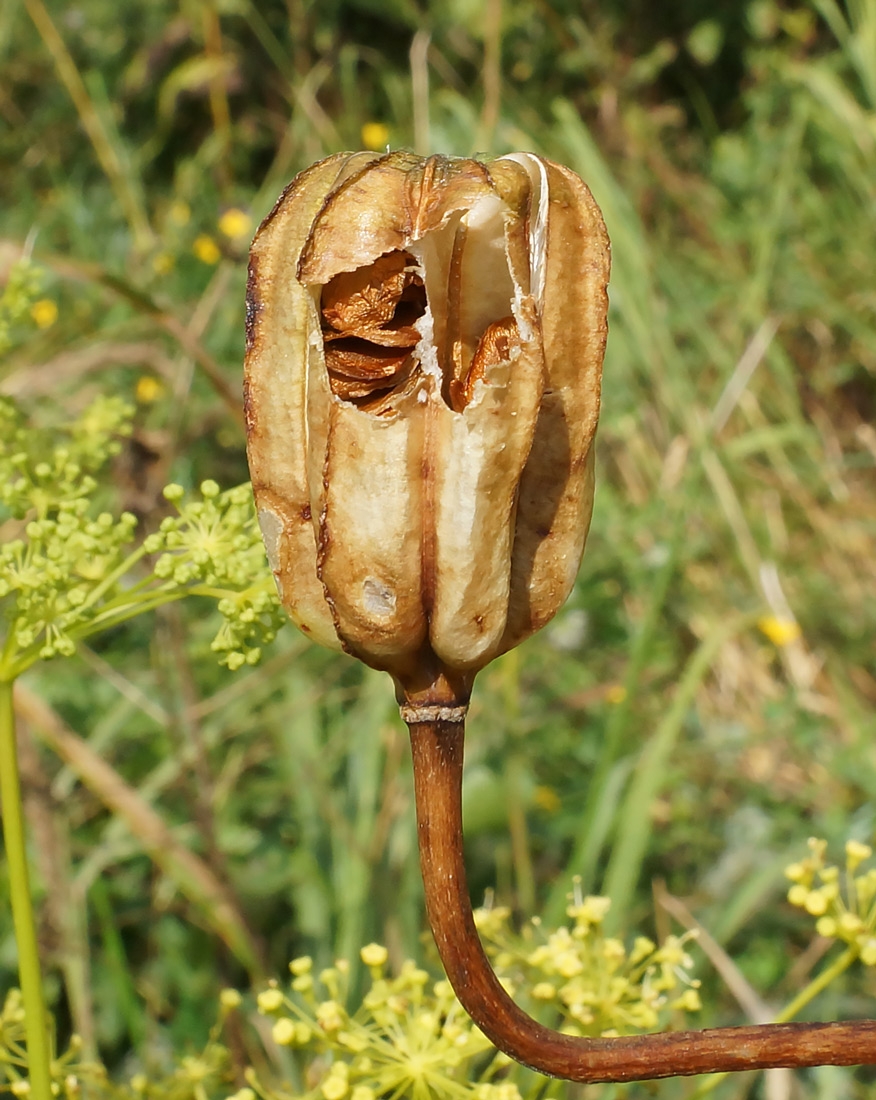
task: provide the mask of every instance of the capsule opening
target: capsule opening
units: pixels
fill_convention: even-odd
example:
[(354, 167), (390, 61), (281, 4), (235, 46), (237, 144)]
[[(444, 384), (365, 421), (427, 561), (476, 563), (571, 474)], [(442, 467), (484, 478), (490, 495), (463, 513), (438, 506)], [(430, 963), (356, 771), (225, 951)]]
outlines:
[(321, 290), (320, 317), (326, 367), (332, 391), (336, 396), (368, 411), (380, 412), (388, 396), (405, 387), (416, 365), (415, 350), (420, 338), (416, 323), (426, 311), (425, 287), (415, 259), (404, 251), (393, 251), (360, 268), (334, 276)]
[(376, 416), (393, 416), (398, 396), (412, 388), (423, 375), (434, 378), (434, 390), (453, 411), (462, 412), (476, 398), (478, 383), (491, 383), (491, 367), (514, 359), (522, 341), (515, 308), (520, 296), (509, 267), (505, 235), (506, 204), (495, 194), (479, 199), (467, 210), (454, 210), (441, 224), (410, 243), (407, 248), (390, 251), (355, 269), (336, 274), (320, 289), (319, 308), (326, 369), (334, 396)]

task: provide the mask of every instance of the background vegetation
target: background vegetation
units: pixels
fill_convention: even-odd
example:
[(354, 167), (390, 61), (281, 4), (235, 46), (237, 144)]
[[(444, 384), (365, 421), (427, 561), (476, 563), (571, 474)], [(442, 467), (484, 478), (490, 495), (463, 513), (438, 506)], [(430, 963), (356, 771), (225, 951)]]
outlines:
[[(876, 0), (758, 0), (660, 5), (614, 0), (286, 0), (141, 0), (120, 6), (103, 0), (7, 0), (0, 13), (0, 282), (21, 277), (21, 258), (31, 259), (25, 310), (6, 309), (0, 387), (39, 423), (83, 410), (98, 393), (134, 403), (133, 431), (115, 460), (107, 495), (152, 532), (168, 512), (164, 483), (237, 485), (247, 479), (239, 397), (246, 251), (252, 231), (293, 173), (337, 148), (401, 146), (459, 154), (530, 149), (568, 164), (588, 181), (607, 218), (614, 258), (596, 513), (580, 579), (568, 606), (544, 633), (481, 674), (471, 712), (467, 779), (467, 858), (475, 898), (490, 890), (517, 914), (561, 921), (574, 874), (584, 891), (610, 894), (609, 932), (662, 934), (695, 916), (711, 937), (694, 961), (703, 985), (702, 1026), (772, 1014), (816, 974), (831, 946), (785, 898), (784, 866), (806, 854), (806, 837), (873, 841), (875, 781), (876, 287)], [(258, 666), (230, 673), (209, 649), (219, 623), (213, 604), (193, 598), (130, 621), (27, 673), (23, 761), (50, 999), (62, 1034), (73, 1031), (117, 1073), (167, 1074), (181, 1052), (203, 1049), (223, 986), (248, 987), (307, 953), (321, 966), (348, 958), (352, 989), (363, 988), (359, 948), (373, 939), (388, 946), (390, 965), (427, 958), (406, 745), (387, 681), (284, 630)], [(873, 970), (854, 969), (805, 1011), (812, 1018), (872, 1014)], [(872, 1071), (819, 1070), (799, 1077), (797, 1096), (864, 1096)], [(0, 991), (16, 983), (11, 920), (0, 908)], [(210, 874), (206, 894), (166, 851), (168, 837)], [(231, 941), (215, 917), (217, 899), (231, 909), (247, 941)], [(721, 1082), (722, 1096), (742, 1096), (764, 1086), (742, 1078)], [(691, 1083), (662, 1082), (658, 1095), (690, 1095)], [(241, 1027), (235, 1059), (253, 1058)]]

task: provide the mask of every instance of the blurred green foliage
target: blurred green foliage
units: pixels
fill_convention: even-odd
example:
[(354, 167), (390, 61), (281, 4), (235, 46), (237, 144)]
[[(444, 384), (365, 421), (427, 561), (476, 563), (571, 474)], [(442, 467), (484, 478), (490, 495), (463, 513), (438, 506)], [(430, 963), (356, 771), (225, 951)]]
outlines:
[[(742, 977), (774, 1003), (790, 1000), (818, 967), (818, 943), (783, 895), (781, 871), (807, 835), (874, 840), (876, 341), (873, 218), (876, 184), (876, 0), (689, 0), (675, 5), (561, 0), (337, 0), (136, 2), (11, 0), (0, 11), (0, 256), (0, 392), (42, 424), (80, 413), (100, 394), (133, 406), (133, 421), (101, 489), (114, 516), (129, 511), (147, 536), (168, 516), (164, 484), (237, 486), (246, 480), (239, 389), (246, 248), (251, 231), (295, 172), (329, 151), (387, 144), (459, 154), (529, 149), (565, 162), (588, 181), (607, 218), (614, 258), (596, 513), (579, 583), (567, 607), (543, 634), (481, 674), (470, 717), (467, 857), (475, 899), (489, 889), (520, 914), (560, 919), (574, 873), (587, 889), (611, 892), (613, 928), (653, 934), (652, 884), (664, 882), (731, 955)], [(258, 667), (229, 674), (210, 649), (221, 623), (213, 603), (190, 599), (117, 625), (68, 659), (36, 664), (22, 680), (29, 704), (24, 767), (51, 999), (63, 1033), (81, 1034), (84, 1055), (150, 1074), (171, 1070), (174, 1050), (203, 1049), (218, 990), (280, 972), (294, 955), (352, 959), (351, 990), (362, 990), (357, 951), (372, 938), (388, 945), (391, 961), (420, 956), (423, 919), (405, 740), (385, 680), (284, 630)], [(850, 972), (808, 1011), (816, 1017), (869, 1014), (873, 978)], [(703, 960), (704, 1024), (737, 1022), (744, 1012)], [(189, 865), (160, 856), (157, 828), (196, 863), (215, 894), (192, 891)], [(0, 909), (0, 989), (15, 982), (11, 921)], [(254, 952), (236, 951), (213, 914), (220, 901), (249, 934)], [(866, 1089), (867, 1071), (838, 1071), (847, 1089)], [(748, 1095), (749, 1081), (722, 1083), (725, 1096)], [(806, 1095), (831, 1095), (815, 1072)], [(681, 1083), (662, 1082), (660, 1095), (682, 1095)], [(100, 785), (97, 760), (116, 778)]]

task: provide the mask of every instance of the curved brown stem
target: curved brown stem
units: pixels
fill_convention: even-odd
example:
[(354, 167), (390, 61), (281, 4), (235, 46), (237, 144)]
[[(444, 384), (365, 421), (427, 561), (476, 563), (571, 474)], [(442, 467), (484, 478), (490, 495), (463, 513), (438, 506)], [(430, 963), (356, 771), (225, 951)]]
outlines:
[(573, 1038), (540, 1025), (517, 1006), (500, 985), (483, 950), (474, 923), (463, 861), (461, 807), (464, 723), (436, 712), (434, 720), (416, 720), (426, 715), (412, 709), (407, 715), (412, 745), (420, 855), (429, 922), (448, 977), (462, 1005), (485, 1035), (500, 1049), (523, 1064), (548, 1075), (583, 1082), (617, 1082), (730, 1071), (822, 1065), (876, 1064), (876, 1021), (864, 1020), (843, 1023), (773, 1024), (602, 1039)]

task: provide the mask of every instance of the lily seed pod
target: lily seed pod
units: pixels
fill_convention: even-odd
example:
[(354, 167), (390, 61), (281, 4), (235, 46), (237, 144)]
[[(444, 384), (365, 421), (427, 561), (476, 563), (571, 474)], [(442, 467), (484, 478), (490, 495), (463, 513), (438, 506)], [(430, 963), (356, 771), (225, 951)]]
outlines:
[(283, 604), (297, 625), (319, 643), (343, 649), (393, 676), (411, 736), (421, 865), (429, 920), (446, 972), (464, 1008), (498, 1048), (540, 1072), (581, 1082), (622, 1081), (780, 1066), (876, 1063), (876, 1022), (771, 1025), (588, 1040), (548, 1030), (519, 1010), (495, 977), (475, 931), (462, 854), (461, 791), (465, 711), (476, 671), (547, 623), (570, 593), (584, 547), (593, 499), (593, 453), (606, 327), (609, 244), (599, 209), (583, 182), (567, 169), (526, 152), (480, 161), (404, 154), (344, 153), (322, 160), (293, 180), (252, 243), (248, 290), (245, 396), (249, 463), (262, 532)]
[(359, 153), (330, 156), (294, 180), (260, 229), (251, 251), (246, 396), (249, 459), (260, 521), (281, 597), (292, 619), (317, 641), (345, 649), (370, 665), (391, 672), (405, 695), (426, 698), (435, 683), (447, 679), (453, 699), (467, 698), (475, 672), (550, 620), (571, 591), (583, 551), (593, 500), (592, 444), (597, 422), (606, 327), (609, 244), (599, 210), (584, 183), (569, 170), (527, 153), (490, 161)]

